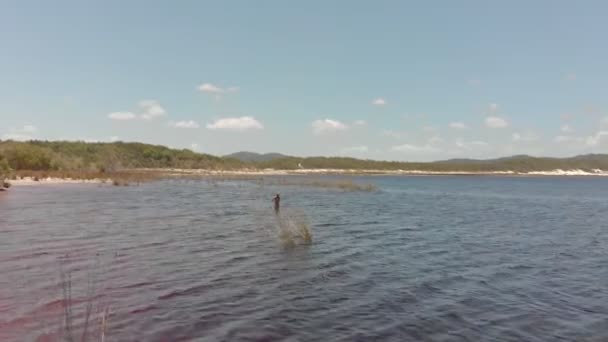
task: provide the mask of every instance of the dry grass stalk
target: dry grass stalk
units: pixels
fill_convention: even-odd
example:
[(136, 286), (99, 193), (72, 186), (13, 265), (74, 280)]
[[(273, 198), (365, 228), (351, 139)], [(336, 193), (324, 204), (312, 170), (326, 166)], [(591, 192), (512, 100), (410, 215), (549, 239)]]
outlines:
[(66, 342), (73, 342), (77, 341), (84, 342), (92, 340), (91, 336), (95, 335), (99, 336), (99, 340), (103, 342), (105, 340), (110, 312), (109, 306), (106, 306), (100, 319), (99, 330), (96, 334), (91, 334), (90, 324), (94, 306), (93, 300), (95, 296), (94, 282), (90, 277), (87, 289), (85, 306), (84, 311), (84, 321), (82, 324), (82, 329), (79, 340), (77, 334), (74, 324), (74, 305), (72, 290), (72, 280), (71, 273), (67, 273), (60, 269), (62, 291), (63, 297), (62, 303), (63, 313), (62, 325), (60, 333), (61, 338)]

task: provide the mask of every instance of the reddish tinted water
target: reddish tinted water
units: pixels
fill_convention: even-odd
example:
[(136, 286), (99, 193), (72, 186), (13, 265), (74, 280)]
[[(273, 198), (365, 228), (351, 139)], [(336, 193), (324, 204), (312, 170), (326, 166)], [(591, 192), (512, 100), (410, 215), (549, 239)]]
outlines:
[[(605, 195), (608, 179), (408, 177), (402, 178), (381, 177), (368, 179), (380, 187), (379, 193), (351, 192), (290, 186), (266, 186), (245, 182), (166, 181), (135, 187), (76, 185), (17, 187), (0, 196), (0, 341), (59, 341), (62, 337), (64, 310), (61, 275), (70, 275), (72, 290), (72, 312), (75, 333), (81, 332), (85, 308), (91, 303), (90, 340), (98, 340), (103, 310), (110, 308), (106, 341), (398, 341), (410, 340), (451, 341), (495, 341), (608, 340), (608, 229), (608, 200)], [(289, 247), (281, 239), (270, 201), (275, 192), (281, 192), (283, 216), (302, 212), (312, 224), (313, 244)]]

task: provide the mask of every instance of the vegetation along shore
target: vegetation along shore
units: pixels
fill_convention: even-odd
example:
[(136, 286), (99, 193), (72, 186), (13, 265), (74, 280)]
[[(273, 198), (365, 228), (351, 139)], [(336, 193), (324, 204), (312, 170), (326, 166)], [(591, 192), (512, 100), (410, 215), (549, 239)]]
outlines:
[(164, 146), (130, 142), (94, 143), (63, 141), (0, 141), (0, 181), (3, 188), (8, 188), (11, 178), (15, 184), (26, 184), (39, 181), (56, 182), (61, 180), (74, 181), (93, 180), (121, 185), (146, 181), (168, 176), (245, 176), (321, 174), (362, 175), (387, 174), (392, 175), (558, 175), (608, 175), (608, 155), (584, 155), (567, 158), (532, 157), (523, 155), (489, 160), (460, 159), (431, 162), (405, 162), (365, 160), (341, 157), (296, 157), (277, 154), (262, 155), (242, 152), (222, 157), (196, 152), (186, 149), (172, 149)]

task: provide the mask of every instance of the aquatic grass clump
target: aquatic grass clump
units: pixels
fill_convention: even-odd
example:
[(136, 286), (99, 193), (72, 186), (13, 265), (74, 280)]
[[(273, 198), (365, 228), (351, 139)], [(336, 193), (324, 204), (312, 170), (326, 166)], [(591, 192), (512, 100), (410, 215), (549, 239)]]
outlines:
[(300, 237), (304, 243), (308, 244), (312, 243), (312, 232), (311, 232), (309, 224), (306, 222), (297, 222), (296, 225), (298, 229), (297, 230), (299, 234)]
[(326, 180), (318, 179), (314, 180), (302, 179), (281, 179), (274, 182), (267, 183), (270, 185), (284, 185), (303, 186), (307, 186), (330, 189), (337, 189), (345, 191), (350, 191), (373, 192), (377, 190), (376, 186), (372, 184), (361, 184), (349, 179), (335, 180)]
[(376, 191), (377, 189), (375, 185), (371, 184), (360, 184), (356, 183), (351, 180), (347, 180), (345, 181), (337, 181), (335, 184), (336, 187), (343, 190), (352, 191), (360, 191), (369, 192)]
[(295, 247), (296, 243), (294, 236), (290, 229), (286, 225), (280, 224), (279, 225), (279, 237), (281, 244), (284, 248), (291, 248)]
[(295, 212), (291, 211), (284, 211), (278, 214), (277, 213), (278, 231), (278, 236), (282, 246), (286, 248), (291, 248), (297, 245), (308, 245), (312, 243), (312, 232), (311, 227), (304, 213), (300, 211)]

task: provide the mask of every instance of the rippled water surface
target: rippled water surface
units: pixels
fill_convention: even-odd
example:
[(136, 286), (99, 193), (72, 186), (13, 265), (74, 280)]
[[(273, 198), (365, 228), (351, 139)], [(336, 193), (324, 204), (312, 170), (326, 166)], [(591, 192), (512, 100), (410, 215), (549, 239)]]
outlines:
[[(106, 341), (576, 341), (608, 341), (608, 179), (588, 178), (433, 177), (370, 177), (355, 180), (377, 184), (377, 192), (349, 192), (313, 187), (270, 185), (241, 181), (218, 182), (174, 180), (129, 187), (86, 185), (49, 185), (16, 187), (0, 195), (0, 341), (58, 341), (64, 313), (61, 274), (71, 280), (74, 329), (80, 331), (88, 302), (92, 307), (91, 330), (99, 330), (101, 313), (109, 306)], [(312, 244), (284, 242), (270, 200), (275, 192), (281, 192), (283, 222), (300, 218), (309, 221), (313, 236)]]

